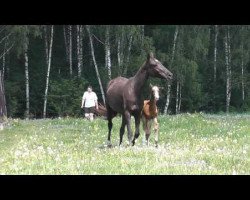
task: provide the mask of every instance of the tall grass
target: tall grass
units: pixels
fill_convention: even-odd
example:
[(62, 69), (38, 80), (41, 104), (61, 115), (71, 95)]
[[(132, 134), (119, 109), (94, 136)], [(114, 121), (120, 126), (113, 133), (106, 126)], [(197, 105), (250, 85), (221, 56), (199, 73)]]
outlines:
[(142, 130), (139, 139), (134, 147), (126, 147), (127, 135), (125, 132), (123, 145), (119, 148), (118, 144), (121, 119), (118, 117), (113, 120), (114, 124), (112, 134), (112, 140), (113, 148), (106, 148), (107, 130), (107, 121), (100, 119), (91, 122), (78, 118), (47, 119), (45, 120), (23, 120), (15, 119), (9, 120), (9, 124), (0, 133), (0, 174), (250, 174), (250, 154), (249, 150), (250, 138), (250, 115), (231, 115), (183, 114), (172, 116), (159, 116), (160, 129), (159, 134), (159, 148), (154, 148), (154, 134), (152, 133), (150, 138), (151, 142), (149, 148), (143, 144), (143, 138), (144, 134)]

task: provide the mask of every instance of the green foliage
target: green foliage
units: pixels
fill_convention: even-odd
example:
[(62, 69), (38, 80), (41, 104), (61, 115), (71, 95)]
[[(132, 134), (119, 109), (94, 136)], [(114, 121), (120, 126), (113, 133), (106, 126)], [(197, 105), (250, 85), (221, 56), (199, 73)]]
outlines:
[(25, 50), (27, 44), (28, 47), (29, 43), (29, 36), (33, 36), (36, 37), (41, 36), (41, 27), (37, 25), (14, 25), (10, 30), (13, 34), (12, 39), (14, 40), (17, 54), (18, 58)]
[[(216, 112), (225, 111), (226, 89), (226, 77), (224, 37), (227, 26), (219, 25), (218, 30), (217, 53), (217, 78), (213, 83), (214, 55), (214, 25), (144, 25), (144, 32), (141, 25), (110, 25), (110, 37), (112, 78), (122, 75), (128, 77), (132, 77), (146, 60), (147, 53), (152, 51), (157, 59), (175, 75), (171, 85), (170, 112), (175, 114), (176, 92), (176, 82), (180, 81), (182, 94), (181, 112), (193, 112), (197, 111)], [(28, 45), (30, 94), (30, 112), (37, 118), (42, 117), (45, 85), (47, 66), (45, 61), (44, 34), (43, 25), (10, 25), (0, 35), (0, 39), (11, 33), (8, 40), (8, 48), (13, 42), (14, 46), (6, 56), (5, 77), (6, 97), (8, 113), (10, 117), (23, 117), (25, 105), (25, 81), (23, 52)], [(69, 73), (69, 62), (66, 56), (63, 26), (55, 25), (53, 49), (52, 53), (51, 68), (47, 107), (49, 116), (81, 116), (80, 105), (81, 97), (87, 83), (92, 85), (101, 101), (101, 93), (97, 79), (90, 50), (89, 38), (84, 26), (83, 33), (83, 61), (82, 76), (80, 80), (73, 77), (77, 75), (77, 68), (76, 27), (72, 25), (72, 53), (73, 73), (72, 78)], [(232, 82), (231, 111), (243, 112), (250, 110), (250, 30), (249, 26), (244, 25), (236, 26), (229, 26), (230, 31)], [(108, 71), (105, 67), (105, 39), (106, 25), (91, 25), (96, 58), (104, 90), (109, 80)], [(166, 81), (150, 78), (149, 82), (163, 87), (158, 105), (160, 111), (163, 111), (166, 102), (167, 92)], [(118, 41), (121, 42), (122, 66), (118, 67)], [(178, 28), (178, 34), (173, 58), (173, 44), (176, 28)], [(145, 98), (149, 98), (149, 90), (147, 85), (142, 93)], [(242, 78), (245, 85), (245, 101), (242, 100)], [(244, 66), (244, 78), (241, 74), (242, 57)], [(130, 54), (128, 50), (131, 35), (132, 43)], [(124, 75), (125, 68), (128, 72)], [(2, 43), (0, 49), (4, 48)]]
[(83, 78), (81, 79), (76, 78), (72, 79), (63, 79), (51, 81), (50, 86), (50, 88), (48, 98), (48, 114), (52, 116), (56, 115), (61, 116), (81, 116), (82, 112), (80, 106), (81, 108), (81, 104), (82, 96), (87, 86), (87, 82)]
[(24, 95), (22, 95), (23, 91), (22, 83), (21, 85), (20, 82), (17, 82), (5, 81), (5, 96), (7, 104), (7, 113), (8, 117), (21, 117), (24, 110), (23, 107), (24, 99)]

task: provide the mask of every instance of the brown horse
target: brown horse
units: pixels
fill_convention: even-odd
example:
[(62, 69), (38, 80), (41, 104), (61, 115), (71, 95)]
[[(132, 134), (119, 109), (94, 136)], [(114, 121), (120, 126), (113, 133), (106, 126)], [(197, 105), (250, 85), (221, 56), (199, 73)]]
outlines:
[(154, 123), (155, 141), (156, 148), (158, 145), (158, 138), (159, 124), (157, 120), (158, 113), (158, 109), (156, 104), (159, 99), (159, 93), (160, 87), (156, 86), (152, 86), (150, 83), (151, 94), (150, 92), (150, 100), (145, 100), (142, 112), (142, 118), (143, 128), (145, 132), (146, 140), (148, 146), (149, 144), (149, 137), (151, 133), (151, 125), (153, 121)]
[[(121, 145), (125, 129), (125, 124), (127, 126), (129, 145), (134, 145), (136, 140), (139, 136), (139, 132), (141, 113), (143, 106), (143, 102), (142, 91), (149, 77), (157, 77), (162, 79), (171, 80), (173, 76), (171, 72), (162, 65), (161, 62), (154, 58), (153, 54), (151, 53), (147, 55), (147, 60), (134, 76), (128, 79), (123, 77), (118, 77), (111, 80), (108, 84), (106, 94), (106, 103), (108, 126), (109, 131), (108, 134), (108, 145), (111, 146), (111, 132), (113, 124), (112, 121), (113, 117), (115, 117), (117, 113), (120, 113), (122, 117), (122, 124), (120, 130), (120, 141), (119, 145)], [(135, 122), (135, 134), (133, 140), (132, 139), (131, 120), (131, 116), (134, 116)]]

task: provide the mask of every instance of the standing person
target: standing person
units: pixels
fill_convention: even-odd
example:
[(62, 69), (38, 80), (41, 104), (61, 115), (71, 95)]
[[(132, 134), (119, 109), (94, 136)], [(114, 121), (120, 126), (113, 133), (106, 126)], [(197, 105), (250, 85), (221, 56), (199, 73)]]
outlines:
[(94, 109), (96, 108), (98, 111), (98, 100), (97, 96), (95, 92), (93, 92), (92, 87), (93, 86), (88, 86), (87, 91), (85, 91), (83, 95), (82, 100), (81, 108), (84, 108), (85, 116), (85, 117), (91, 121), (93, 121)]

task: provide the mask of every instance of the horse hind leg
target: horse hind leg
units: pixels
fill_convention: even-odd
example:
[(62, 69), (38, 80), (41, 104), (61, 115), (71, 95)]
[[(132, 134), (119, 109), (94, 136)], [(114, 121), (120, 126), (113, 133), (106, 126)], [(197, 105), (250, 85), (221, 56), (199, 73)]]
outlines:
[(130, 147), (132, 143), (132, 136), (131, 121), (131, 113), (130, 115), (129, 111), (125, 111), (125, 114), (124, 114), (126, 122), (128, 135), (129, 145)]
[(108, 148), (109, 147), (113, 146), (111, 144), (111, 131), (113, 126), (112, 119), (114, 115), (115, 115), (113, 110), (107, 105), (106, 108), (107, 106), (107, 113), (108, 127), (108, 142), (107, 140), (108, 144)]
[(123, 136), (124, 135), (126, 122), (125, 117), (126, 116), (122, 115), (122, 124), (120, 130), (120, 141), (119, 146), (122, 144)]

